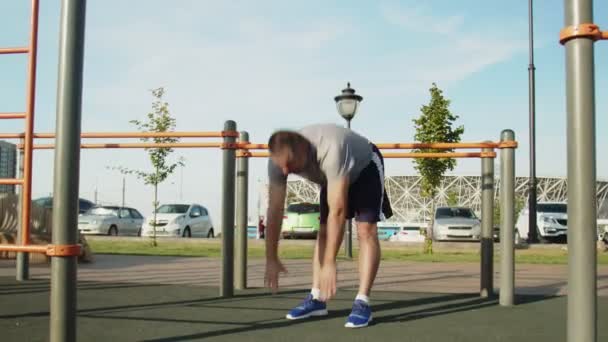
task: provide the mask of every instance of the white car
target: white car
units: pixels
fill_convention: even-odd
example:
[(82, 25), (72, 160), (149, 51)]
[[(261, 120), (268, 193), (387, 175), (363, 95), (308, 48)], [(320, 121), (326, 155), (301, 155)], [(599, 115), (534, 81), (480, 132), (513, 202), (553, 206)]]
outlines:
[(481, 223), (479, 218), (477, 218), (472, 209), (464, 207), (437, 207), (435, 213), (435, 218), (432, 230), (432, 234), (433, 240), (479, 240), (481, 235)]
[(608, 219), (598, 219), (597, 222), (598, 239), (608, 244)]
[(156, 216), (156, 222), (155, 223), (152, 215), (144, 220), (141, 236), (154, 236), (154, 227), (156, 227), (156, 236), (187, 237), (201, 237), (214, 238), (214, 229), (212, 220), (206, 208), (198, 204), (165, 204), (158, 208)]
[(98, 206), (90, 209), (78, 217), (78, 229), (81, 234), (92, 234), (111, 235), (115, 236), (120, 235), (138, 235), (141, 229), (143, 221), (143, 216), (135, 209), (126, 207), (110, 206)]
[[(568, 219), (567, 214), (567, 204), (560, 202), (539, 202), (537, 205), (537, 229), (539, 240), (542, 242), (547, 242), (551, 240), (556, 240), (560, 238), (565, 239), (567, 236), (567, 223)], [(519, 244), (528, 238), (529, 230), (529, 211), (526, 207), (520, 214), (516, 223), (515, 236), (515, 243)]]
[(426, 223), (409, 223), (400, 225), (393, 235), (389, 237), (389, 241), (402, 242), (425, 242), (425, 237), (421, 231), (426, 227)]

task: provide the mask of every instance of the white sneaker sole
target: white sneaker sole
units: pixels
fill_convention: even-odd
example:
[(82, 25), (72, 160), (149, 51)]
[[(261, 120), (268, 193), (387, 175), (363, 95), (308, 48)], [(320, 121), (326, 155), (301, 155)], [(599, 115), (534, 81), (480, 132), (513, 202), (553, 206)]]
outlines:
[(353, 329), (367, 327), (372, 321), (372, 319), (371, 315), (369, 319), (366, 323), (358, 325), (352, 324), (354, 323), (347, 322), (345, 325), (346, 328), (350, 328)]
[(289, 314), (286, 315), (286, 318), (290, 320), (297, 320), (304, 319), (315, 316), (326, 316), (328, 313), (329, 312), (325, 309), (321, 310), (311, 311), (310, 313), (300, 316), (298, 316), (296, 317)]

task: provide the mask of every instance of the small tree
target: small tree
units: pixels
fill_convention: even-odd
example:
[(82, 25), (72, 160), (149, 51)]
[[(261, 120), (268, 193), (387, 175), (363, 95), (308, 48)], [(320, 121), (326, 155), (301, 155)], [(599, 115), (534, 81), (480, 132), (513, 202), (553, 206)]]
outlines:
[(453, 191), (449, 191), (447, 195), (447, 201), (446, 201), (448, 206), (457, 206), (459, 203), (458, 192), (451, 190)]
[[(520, 213), (523, 209), (525, 206), (525, 199), (521, 196), (515, 196), (514, 211), (514, 220), (516, 220)], [(495, 224), (499, 225), (501, 221), (501, 211), (500, 202), (499, 200), (495, 200), (494, 205), (493, 222), (495, 222)]]
[[(124, 167), (114, 167), (124, 174), (133, 174), (144, 181), (144, 184), (154, 186), (153, 217), (153, 246), (157, 246), (156, 233), (156, 222), (157, 210), (159, 205), (158, 198), (158, 185), (167, 179), (174, 171), (177, 166), (184, 165), (184, 159), (180, 158), (177, 162), (171, 163), (168, 160), (169, 155), (173, 152), (173, 148), (146, 148), (152, 165), (152, 171), (135, 170)], [(151, 90), (152, 95), (154, 99), (152, 103), (152, 111), (147, 114), (147, 121), (132, 120), (129, 122), (133, 124), (142, 132), (167, 132), (175, 130), (176, 119), (171, 116), (168, 107), (168, 103), (163, 101), (163, 96), (166, 91), (162, 87)], [(144, 142), (165, 143), (174, 143), (179, 141), (179, 138), (167, 137), (162, 137), (148, 138), (144, 137), (139, 140)]]
[[(437, 143), (441, 142), (450, 143), (460, 142), (464, 130), (464, 126), (453, 127), (454, 122), (458, 117), (450, 112), (449, 108), (450, 100), (444, 98), (442, 91), (433, 83), (430, 89), (431, 98), (429, 104), (422, 106), (419, 118), (413, 120), (416, 129), (415, 140), (422, 143)], [(415, 169), (420, 173), (421, 179), (422, 196), (431, 199), (431, 217), (430, 224), (427, 235), (426, 252), (432, 253), (432, 247), (431, 242), (433, 233), (432, 229), (434, 222), (435, 198), (443, 176), (447, 170), (453, 170), (456, 165), (456, 160), (452, 158), (414, 158)], [(442, 150), (432, 149), (417, 149), (413, 152), (443, 152)]]

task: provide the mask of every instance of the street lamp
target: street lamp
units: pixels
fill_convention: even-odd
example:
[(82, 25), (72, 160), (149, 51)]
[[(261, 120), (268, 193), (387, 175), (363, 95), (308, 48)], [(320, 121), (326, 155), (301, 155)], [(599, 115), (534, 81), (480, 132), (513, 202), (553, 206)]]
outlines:
[[(355, 90), (350, 87), (350, 82), (347, 82), (347, 88), (342, 90), (342, 94), (334, 97), (338, 113), (346, 120), (348, 129), (352, 128), (350, 124), (356, 113), (363, 98), (362, 96), (355, 94)], [(346, 223), (345, 250), (347, 258), (352, 258), (352, 221), (348, 218)]]
[(350, 122), (354, 117), (359, 107), (360, 102), (363, 100), (363, 97), (357, 94), (355, 94), (355, 90), (350, 87), (350, 82), (347, 82), (347, 88), (342, 90), (342, 94), (335, 96), (336, 105), (338, 112), (347, 122), (347, 127), (350, 128)]

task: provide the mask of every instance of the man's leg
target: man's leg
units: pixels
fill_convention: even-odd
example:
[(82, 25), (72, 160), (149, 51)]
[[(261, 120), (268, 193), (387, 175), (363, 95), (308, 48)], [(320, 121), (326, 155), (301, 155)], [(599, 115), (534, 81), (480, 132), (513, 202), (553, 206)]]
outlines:
[(321, 261), (324, 255), (325, 248), (326, 242), (326, 224), (321, 224), (318, 234), (314, 250), (313, 261), (313, 270), (312, 289), (320, 289), (320, 277)]
[(359, 273), (360, 277), (359, 284), (359, 290), (358, 294), (362, 295), (369, 296), (379, 267), (380, 261), (381, 253), (377, 230), (377, 223), (359, 222), (357, 224), (357, 229), (359, 244)]

